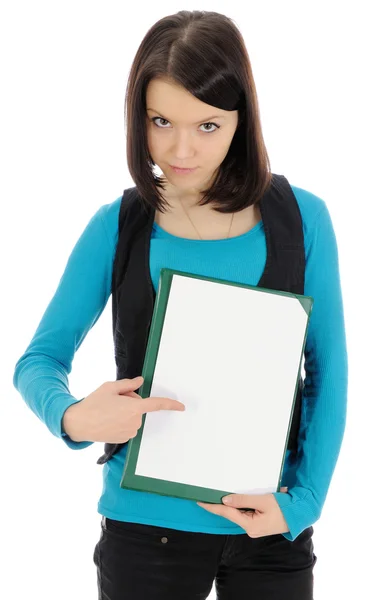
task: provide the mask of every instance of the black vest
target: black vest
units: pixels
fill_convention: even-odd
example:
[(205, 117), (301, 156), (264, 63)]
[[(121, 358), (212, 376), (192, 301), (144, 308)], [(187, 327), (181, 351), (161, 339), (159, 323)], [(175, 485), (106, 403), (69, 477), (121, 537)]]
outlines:
[[(117, 375), (116, 379), (131, 378), (141, 375), (153, 312), (155, 297), (155, 292), (150, 274), (150, 238), (156, 210), (143, 203), (135, 187), (124, 190), (119, 213), (119, 236), (114, 260), (112, 282), (112, 312), (114, 347)], [(284, 176), (272, 174), (271, 184), (259, 203), (266, 238), (267, 256), (265, 267), (261, 279), (256, 286), (304, 295), (305, 255), (302, 218), (297, 201), (288, 181)], [(288, 449), (296, 452), (301, 413), (302, 393), (304, 382), (300, 375), (299, 383), (288, 441)], [(121, 443), (105, 443), (104, 454), (98, 459), (97, 464), (104, 464), (122, 447), (128, 442)]]

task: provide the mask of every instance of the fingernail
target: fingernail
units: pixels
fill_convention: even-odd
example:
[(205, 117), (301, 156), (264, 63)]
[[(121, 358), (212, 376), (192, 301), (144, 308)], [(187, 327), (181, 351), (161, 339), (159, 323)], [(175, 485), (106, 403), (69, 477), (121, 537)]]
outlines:
[(222, 498), (223, 503), (226, 504), (232, 504), (232, 498), (230, 496), (226, 496)]

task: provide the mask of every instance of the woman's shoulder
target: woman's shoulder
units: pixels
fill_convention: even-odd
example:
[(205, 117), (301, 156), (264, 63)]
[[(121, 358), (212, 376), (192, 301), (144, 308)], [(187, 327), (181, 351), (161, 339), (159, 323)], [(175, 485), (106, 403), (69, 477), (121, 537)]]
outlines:
[(314, 230), (319, 214), (323, 211), (327, 211), (327, 207), (326, 203), (322, 198), (310, 191), (295, 185), (290, 184), (293, 192), (298, 204), (300, 211), (303, 223), (305, 242), (309, 238)]
[(326, 203), (321, 197), (310, 191), (304, 188), (290, 184), (299, 206), (301, 214), (303, 219), (309, 221), (314, 221), (317, 217), (321, 210), (322, 210), (326, 207)]
[(115, 248), (117, 243), (118, 237), (118, 225), (119, 215), (122, 198), (124, 196), (119, 196), (117, 199), (109, 203), (102, 205), (99, 209), (98, 213), (103, 222), (109, 242), (112, 248)]
[[(319, 196), (307, 189), (291, 184), (290, 185), (298, 204), (302, 218), (305, 240), (311, 236), (320, 213), (327, 210), (326, 202)], [(107, 235), (111, 247), (115, 249), (118, 241), (118, 222), (121, 203), (123, 195), (121, 195), (113, 201), (102, 205), (98, 212), (103, 222)]]

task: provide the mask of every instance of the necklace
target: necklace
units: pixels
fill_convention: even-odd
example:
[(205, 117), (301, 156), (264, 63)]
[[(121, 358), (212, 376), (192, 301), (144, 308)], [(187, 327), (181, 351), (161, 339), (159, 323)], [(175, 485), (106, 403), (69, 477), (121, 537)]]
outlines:
[[(194, 229), (201, 240), (203, 239), (200, 235), (192, 220), (187, 212), (184, 207), (182, 202), (180, 198), (179, 198), (181, 206), (187, 217), (191, 223)], [(224, 239), (228, 239), (230, 236), (231, 229), (234, 216), (235, 213), (232, 213), (232, 216), (228, 232), (228, 236)]]

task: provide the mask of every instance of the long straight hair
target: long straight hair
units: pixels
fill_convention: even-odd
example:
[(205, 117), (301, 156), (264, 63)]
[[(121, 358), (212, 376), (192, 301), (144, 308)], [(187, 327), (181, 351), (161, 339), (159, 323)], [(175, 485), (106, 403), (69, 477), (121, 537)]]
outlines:
[(139, 47), (132, 64), (127, 84), (124, 109), (127, 142), (126, 147), (128, 168), (142, 201), (163, 213), (168, 205), (159, 190), (164, 188), (162, 179), (154, 174), (154, 164), (149, 152), (146, 125), (146, 90), (150, 81), (158, 77), (169, 79), (182, 86), (195, 97), (203, 102), (227, 111), (238, 110), (238, 125), (226, 156), (218, 169), (212, 185), (207, 189), (201, 191), (202, 197), (199, 206), (211, 203), (217, 212), (228, 213), (239, 211), (258, 202), (264, 194), (271, 182), (270, 164), (262, 133), (257, 95), (248, 53), (242, 35), (232, 20), (224, 15), (216, 12), (183, 10), (159, 20), (148, 30)]

